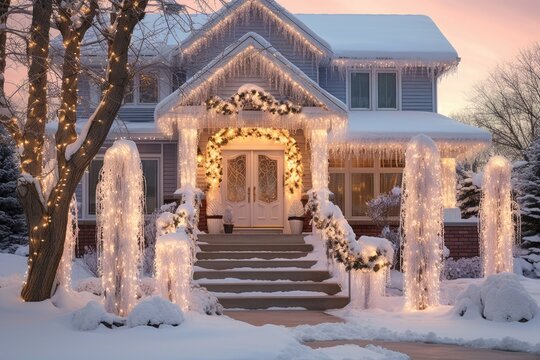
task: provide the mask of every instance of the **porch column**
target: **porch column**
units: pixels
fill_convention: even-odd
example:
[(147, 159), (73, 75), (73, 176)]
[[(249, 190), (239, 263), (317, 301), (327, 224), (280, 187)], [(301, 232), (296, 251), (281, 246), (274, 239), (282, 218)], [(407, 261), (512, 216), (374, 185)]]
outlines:
[(327, 188), (329, 183), (328, 166), (328, 134), (326, 129), (315, 129), (311, 131), (310, 143), (311, 145), (311, 163), (312, 185), (312, 189), (316, 191)]
[(198, 134), (197, 129), (193, 128), (182, 128), (178, 127), (178, 172), (179, 186), (182, 187), (190, 186), (196, 189), (197, 165), (197, 156)]
[(456, 175), (456, 158), (441, 158), (441, 178), (442, 186), (443, 202), (444, 208), (454, 208), (457, 206), (456, 201), (457, 173)]

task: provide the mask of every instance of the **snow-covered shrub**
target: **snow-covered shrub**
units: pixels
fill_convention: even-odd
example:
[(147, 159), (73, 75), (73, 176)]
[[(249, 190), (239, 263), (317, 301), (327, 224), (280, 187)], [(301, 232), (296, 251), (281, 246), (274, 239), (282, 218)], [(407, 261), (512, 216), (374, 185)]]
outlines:
[(498, 274), (489, 276), (480, 287), (471, 284), (463, 293), (458, 296), (454, 311), (458, 315), (469, 318), (475, 317), (475, 314), (479, 314), (487, 320), (512, 322), (516, 321), (523, 322), (531, 321), (539, 312), (538, 303), (530, 296), (519, 280), (517, 275), (510, 273), (500, 273)]
[(457, 189), (457, 204), (461, 211), (461, 215), (464, 220), (472, 217), (477, 217), (478, 214), (481, 196), (481, 174), (476, 173), (471, 170), (465, 170), (462, 166), (458, 166), (457, 169), (458, 178)]
[(141, 301), (133, 308), (127, 318), (127, 324), (129, 327), (144, 326), (152, 326), (157, 328), (161, 325), (165, 324), (166, 325), (179, 326), (184, 320), (184, 316), (180, 308), (176, 305), (158, 296), (152, 296)]
[(367, 214), (376, 225), (381, 226), (387, 226), (389, 223), (389, 218), (394, 216), (398, 216), (401, 199), (401, 190), (399, 187), (395, 187), (388, 193), (381, 194), (375, 198), (367, 202)]
[(191, 291), (190, 310), (203, 314), (212, 315), (223, 315), (223, 308), (216, 297), (205, 288), (200, 286), (197, 284), (193, 284)]
[(103, 294), (103, 288), (101, 283), (101, 279), (96, 277), (88, 277), (90, 278), (86, 278), (79, 280), (79, 281), (75, 286), (75, 290), (78, 292), (82, 292), (84, 291), (100, 296)]
[(359, 250), (358, 255), (364, 264), (366, 264), (368, 269), (376, 272), (380, 270), (391, 266), (394, 256), (394, 246), (390, 241), (384, 238), (361, 236), (358, 240)]
[(288, 212), (288, 217), (303, 217), (304, 215), (304, 207), (301, 201), (299, 200), (295, 200), (291, 205)]
[(95, 276), (98, 276), (99, 271), (98, 264), (97, 253), (94, 248), (90, 247), (85, 247), (85, 250), (83, 254), (82, 259), (83, 262), (91, 273)]
[[(520, 259), (523, 260), (521, 264), (523, 271), (523, 275), (534, 278), (540, 278), (540, 247), (529, 247), (529, 248), (521, 250), (522, 253)], [(540, 242), (536, 245), (540, 246)]]
[(229, 204), (225, 209), (223, 217), (223, 223), (229, 225), (233, 224), (233, 210), (231, 206)]
[(155, 279), (150, 277), (144, 277), (139, 280), (139, 284), (138, 288), (137, 295), (138, 298), (142, 298), (150, 296), (154, 294), (156, 288)]
[(123, 320), (111, 314), (106, 312), (103, 305), (95, 301), (90, 301), (85, 307), (73, 313), (72, 322), (76, 329), (86, 331), (96, 329), (101, 324), (102, 324), (110, 328), (113, 326), (120, 326), (124, 325)]
[(444, 265), (444, 274), (446, 279), (450, 280), (462, 278), (477, 278), (481, 277), (481, 263), (479, 257), (474, 257), (470, 258), (462, 258), (455, 260), (451, 258), (446, 259)]

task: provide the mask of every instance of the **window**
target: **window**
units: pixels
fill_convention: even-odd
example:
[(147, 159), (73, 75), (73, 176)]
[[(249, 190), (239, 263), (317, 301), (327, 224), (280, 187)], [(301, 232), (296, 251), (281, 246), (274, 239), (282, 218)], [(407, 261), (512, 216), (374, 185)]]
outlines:
[[(145, 182), (146, 214), (150, 214), (158, 208), (159, 204), (159, 159), (141, 159), (143, 174)], [(103, 165), (103, 159), (93, 160), (89, 166), (88, 185), (88, 215), (96, 215), (96, 190), (99, 179), (99, 174)]]
[(344, 213), (345, 211), (345, 173), (330, 173), (329, 183), (329, 187), (330, 191), (334, 194), (334, 204), (338, 206)]
[(132, 79), (131, 78), (128, 82), (128, 83), (126, 86), (124, 98), (124, 102), (125, 104), (129, 104), (134, 102), (134, 80)]
[(377, 104), (378, 109), (397, 109), (397, 74), (394, 72), (381, 72), (377, 74), (378, 98)]
[(350, 75), (350, 107), (353, 109), (370, 109), (370, 73), (366, 72), (352, 72)]
[(158, 82), (157, 77), (155, 73), (144, 73), (139, 75), (139, 103), (158, 103)]
[(351, 173), (351, 184), (352, 206), (352, 216), (365, 216), (367, 212), (367, 207), (366, 203), (371, 200), (374, 196), (374, 174), (366, 173)]

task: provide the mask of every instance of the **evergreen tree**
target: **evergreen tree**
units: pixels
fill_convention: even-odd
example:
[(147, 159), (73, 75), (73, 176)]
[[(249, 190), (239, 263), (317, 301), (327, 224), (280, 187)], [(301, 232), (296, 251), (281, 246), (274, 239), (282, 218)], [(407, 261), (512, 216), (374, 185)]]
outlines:
[(16, 187), (19, 170), (13, 149), (13, 145), (8, 139), (0, 127), (0, 251), (6, 251), (11, 252), (15, 251), (18, 245), (27, 243), (27, 229), (25, 217), (23, 210), (16, 193)]
[(481, 196), (481, 190), (477, 183), (475, 185), (475, 177), (478, 175), (471, 170), (465, 170), (462, 166), (458, 166), (457, 171), (458, 176), (457, 193), (457, 204), (461, 211), (462, 218), (467, 219), (478, 215), (479, 207)]
[(525, 163), (517, 168), (516, 173), (515, 189), (517, 193), (516, 199), (520, 207), (522, 224), (522, 233), (525, 239), (537, 236), (539, 237), (538, 241), (540, 242), (540, 137), (535, 139), (524, 153)]

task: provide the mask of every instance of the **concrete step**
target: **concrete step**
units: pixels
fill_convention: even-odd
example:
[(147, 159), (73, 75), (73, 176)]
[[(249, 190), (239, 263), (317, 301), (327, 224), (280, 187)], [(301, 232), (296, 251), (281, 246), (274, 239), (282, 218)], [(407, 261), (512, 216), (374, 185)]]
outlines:
[(247, 252), (260, 251), (272, 251), (276, 252), (295, 251), (308, 252), (313, 251), (313, 246), (309, 244), (229, 244), (225, 243), (221, 244), (211, 243), (213, 244), (199, 244), (199, 246), (203, 252), (218, 252), (223, 251), (234, 252), (243, 251)]
[(197, 259), (201, 260), (220, 259), (296, 259), (301, 258), (307, 256), (308, 252), (295, 251), (293, 252), (255, 252), (257, 251), (249, 252), (236, 252), (225, 251), (221, 252), (199, 252), (197, 255)]
[(318, 270), (297, 270), (293, 271), (289, 270), (255, 270), (252, 271), (224, 270), (211, 271), (213, 270), (195, 270), (193, 276), (194, 280), (205, 279), (225, 279), (229, 278), (236, 279), (265, 280), (281, 280), (304, 281), (322, 281), (331, 277), (328, 271)]
[(229, 244), (282, 244), (296, 243), (305, 244), (304, 235), (278, 234), (202, 234), (198, 236), (198, 242), (216, 243), (220, 244), (224, 243)]
[(306, 282), (281, 282), (277, 281), (273, 282), (243, 282), (207, 283), (202, 280), (197, 283), (212, 292), (217, 293), (223, 292), (228, 293), (266, 292), (264, 293), (295, 291), (312, 291), (325, 293), (329, 295), (333, 295), (337, 293), (341, 290), (340, 286), (336, 283)]
[(218, 296), (218, 300), (222, 304), (224, 308), (258, 309), (279, 308), (296, 308), (300, 307), (309, 310), (325, 310), (345, 307), (349, 302), (349, 298), (345, 296), (266, 296), (245, 296), (232, 297), (228, 296), (222, 297)]
[(298, 268), (307, 269), (316, 264), (316, 260), (198, 260), (194, 265), (206, 269), (222, 270), (240, 268)]

